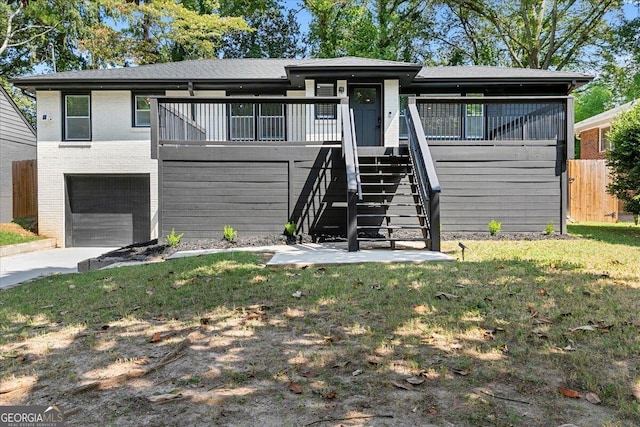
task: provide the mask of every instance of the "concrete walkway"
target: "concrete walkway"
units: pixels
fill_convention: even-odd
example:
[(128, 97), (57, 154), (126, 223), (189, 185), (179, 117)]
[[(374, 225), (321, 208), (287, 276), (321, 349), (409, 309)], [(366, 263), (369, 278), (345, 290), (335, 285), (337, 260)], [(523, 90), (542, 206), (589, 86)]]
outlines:
[(293, 267), (339, 265), (361, 263), (396, 263), (401, 262), (416, 263), (440, 261), (455, 261), (455, 258), (439, 252), (434, 252), (422, 249), (412, 249), (390, 250), (389, 248), (363, 249), (357, 252), (347, 252), (346, 243), (326, 244), (319, 244), (284, 245), (230, 249), (220, 249), (185, 251), (177, 252), (166, 259), (170, 259), (234, 251), (269, 252), (274, 252), (274, 255), (266, 266), (281, 267)]
[(0, 258), (0, 289), (6, 289), (36, 278), (52, 274), (59, 274), (76, 273), (78, 262), (90, 258), (98, 256), (117, 248), (58, 248), (56, 249), (44, 250)]

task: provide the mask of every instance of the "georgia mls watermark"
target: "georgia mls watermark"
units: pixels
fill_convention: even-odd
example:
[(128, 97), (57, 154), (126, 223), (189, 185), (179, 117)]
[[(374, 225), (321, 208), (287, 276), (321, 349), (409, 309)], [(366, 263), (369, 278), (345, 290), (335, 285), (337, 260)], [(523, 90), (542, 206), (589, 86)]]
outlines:
[(64, 414), (62, 410), (56, 406), (27, 405), (21, 406), (0, 406), (0, 427), (64, 427), (65, 423)]

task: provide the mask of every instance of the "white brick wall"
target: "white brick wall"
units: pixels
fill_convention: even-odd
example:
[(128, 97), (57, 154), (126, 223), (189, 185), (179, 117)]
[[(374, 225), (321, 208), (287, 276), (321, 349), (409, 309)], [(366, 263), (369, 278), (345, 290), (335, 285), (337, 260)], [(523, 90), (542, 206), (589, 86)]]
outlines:
[(399, 102), (399, 80), (384, 80), (384, 99), (382, 108), (382, 112), (384, 119), (384, 136), (385, 146), (390, 147), (397, 147), (399, 144), (399, 111), (400, 107)]
[(150, 178), (150, 200), (151, 238), (157, 238), (158, 196), (157, 161), (150, 158), (150, 137), (149, 128), (136, 128), (132, 126), (132, 108), (131, 93), (127, 91), (93, 91), (91, 95), (92, 141), (82, 142), (62, 142), (62, 124), (64, 119), (62, 108), (62, 94), (58, 91), (37, 91), (38, 133), (38, 184), (39, 192), (38, 209), (39, 233), (57, 239), (58, 246), (65, 247), (65, 174), (148, 174)]

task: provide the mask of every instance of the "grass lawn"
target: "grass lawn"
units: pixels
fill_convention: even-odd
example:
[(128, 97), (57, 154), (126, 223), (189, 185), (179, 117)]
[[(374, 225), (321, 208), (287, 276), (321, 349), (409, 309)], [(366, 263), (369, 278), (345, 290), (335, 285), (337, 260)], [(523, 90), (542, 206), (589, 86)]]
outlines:
[(16, 244), (23, 243), (39, 239), (40, 237), (24, 229), (18, 225), (13, 223), (4, 223), (0, 225), (0, 246), (3, 246)]
[[(401, 426), (426, 425), (489, 426), (557, 426), (568, 422), (580, 426), (640, 426), (640, 227), (573, 225), (569, 231), (584, 238), (572, 240), (517, 241), (469, 241), (465, 262), (344, 266), (273, 271), (262, 266), (268, 255), (237, 253), (181, 259), (163, 263), (46, 278), (0, 293), (0, 394), (4, 404), (59, 404), (69, 413), (69, 425), (334, 425)], [(444, 242), (444, 251), (459, 257), (457, 242)]]

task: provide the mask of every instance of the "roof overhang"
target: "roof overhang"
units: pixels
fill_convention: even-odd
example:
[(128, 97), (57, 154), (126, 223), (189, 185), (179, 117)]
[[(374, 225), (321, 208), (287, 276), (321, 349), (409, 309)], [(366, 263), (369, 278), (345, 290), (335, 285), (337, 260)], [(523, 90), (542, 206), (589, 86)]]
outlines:
[(354, 66), (308, 65), (290, 65), (285, 67), (288, 79), (293, 86), (304, 86), (304, 79), (335, 79), (358, 80), (371, 80), (398, 79), (401, 86), (409, 85), (415, 78), (417, 74), (423, 67), (417, 64), (398, 64), (400, 65), (386, 66), (379, 66), (375, 65), (369, 66)]

